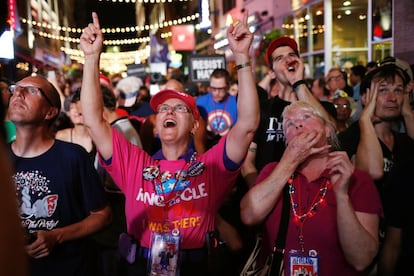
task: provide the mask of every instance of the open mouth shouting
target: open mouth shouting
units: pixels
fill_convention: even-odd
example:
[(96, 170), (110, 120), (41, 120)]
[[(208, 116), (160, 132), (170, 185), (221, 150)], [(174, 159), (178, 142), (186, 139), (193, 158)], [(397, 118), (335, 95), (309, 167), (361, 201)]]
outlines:
[(294, 72), (296, 70), (296, 66), (294, 66), (298, 63), (297, 61), (293, 61), (288, 64), (288, 68), (287, 68), (289, 72)]
[(175, 127), (176, 125), (176, 121), (171, 119), (166, 119), (163, 124), (164, 127), (166, 128)]

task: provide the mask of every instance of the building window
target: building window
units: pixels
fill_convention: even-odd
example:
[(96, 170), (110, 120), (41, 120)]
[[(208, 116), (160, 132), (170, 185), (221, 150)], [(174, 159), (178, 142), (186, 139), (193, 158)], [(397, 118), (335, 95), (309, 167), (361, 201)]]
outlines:
[(377, 62), (377, 63), (381, 62), (384, 58), (389, 56), (393, 56), (392, 51), (392, 42), (390, 39), (389, 41), (379, 42), (381, 43), (376, 43), (372, 45), (372, 59), (370, 59)]
[(324, 48), (325, 33), (324, 14), (324, 9), (323, 2), (321, 2), (311, 6), (310, 11), (312, 22), (312, 40), (313, 50), (316, 51), (323, 50)]
[(368, 46), (368, 27), (367, 18), (368, 4), (367, 0), (355, 0), (353, 1), (333, 1), (332, 6), (332, 66), (347, 68), (357, 64), (367, 64)]
[[(330, 2), (332, 9), (331, 13), (332, 17), (325, 22), (326, 17), (324, 8), (327, 0), (312, 3), (297, 10), (290, 16), (285, 17), (283, 27), (284, 33), (290, 35), (296, 39), (298, 43), (302, 57), (309, 67), (309, 76), (315, 78), (321, 75), (324, 75), (324, 71), (332, 67), (340, 67), (344, 69), (349, 68), (357, 64), (366, 64), (368, 56), (368, 22), (367, 18), (368, 6), (368, 0), (361, 0), (343, 1), (335, 0)], [(330, 47), (325, 49), (325, 40), (328, 30), (332, 38)], [(324, 54), (329, 51), (327, 55)]]
[(376, 41), (389, 38), (392, 36), (392, 20), (393, 22), (392, 14), (392, 0), (373, 0), (372, 19), (372, 41)]

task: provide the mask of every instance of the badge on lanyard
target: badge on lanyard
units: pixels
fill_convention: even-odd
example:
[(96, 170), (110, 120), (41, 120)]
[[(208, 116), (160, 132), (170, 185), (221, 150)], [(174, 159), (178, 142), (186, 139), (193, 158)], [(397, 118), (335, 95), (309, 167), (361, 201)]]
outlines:
[(150, 254), (149, 258), (148, 267), (149, 275), (175, 276), (179, 275), (179, 257), (181, 237), (177, 230), (172, 233), (152, 233), (152, 241), (150, 249)]
[(288, 267), (289, 265), (289, 275), (293, 276), (296, 275), (311, 276), (315, 276), (319, 275), (318, 264), (319, 260), (319, 256), (317, 254), (316, 250), (309, 250), (309, 255), (303, 254), (299, 254), (297, 250), (292, 250), (289, 254), (289, 259), (288, 257), (289, 262)]

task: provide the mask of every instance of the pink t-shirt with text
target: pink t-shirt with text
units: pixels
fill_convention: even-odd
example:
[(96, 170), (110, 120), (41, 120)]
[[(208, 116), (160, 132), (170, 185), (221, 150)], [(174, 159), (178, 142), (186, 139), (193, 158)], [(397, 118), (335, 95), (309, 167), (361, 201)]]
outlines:
[[(182, 236), (182, 249), (199, 248), (204, 246), (206, 232), (214, 230), (214, 220), (217, 212), (236, 180), (239, 170), (230, 171), (225, 168), (223, 161), (225, 146), (225, 136), (209, 150), (203, 154), (196, 154), (196, 162), (188, 162), (184, 159), (168, 161), (164, 160), (155, 160), (140, 148), (130, 143), (118, 132), (113, 131), (113, 152), (112, 159), (107, 163), (100, 159), (100, 164), (105, 168), (126, 196), (126, 204), (125, 209), (128, 233), (132, 235), (144, 247), (149, 247), (152, 232), (170, 233), (177, 228)], [(156, 171), (159, 167), (159, 172), (155, 180), (145, 180), (143, 176), (144, 168), (148, 172)], [(198, 174), (199, 170), (191, 170), (195, 176), (187, 175), (194, 166), (200, 167), (202, 162), (205, 168)], [(164, 201), (159, 198), (166, 192)], [(164, 185), (157, 185), (164, 182)]]

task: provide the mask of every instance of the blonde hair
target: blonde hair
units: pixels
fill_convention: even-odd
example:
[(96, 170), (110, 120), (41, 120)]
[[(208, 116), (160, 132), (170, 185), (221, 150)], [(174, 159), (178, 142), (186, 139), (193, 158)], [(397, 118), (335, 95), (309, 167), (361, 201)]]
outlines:
[(283, 122), (282, 127), (283, 125), (283, 131), (285, 136), (286, 136), (285, 129), (285, 119), (288, 115), (297, 113), (298, 109), (311, 112), (314, 115), (322, 120), (324, 125), (328, 125), (331, 131), (330, 130), (330, 135), (331, 136), (327, 137), (328, 143), (328, 144), (332, 146), (331, 150), (333, 151), (340, 150), (340, 144), (338, 138), (336, 134), (336, 126), (329, 120), (325, 118), (322, 114), (319, 109), (307, 102), (303, 101), (296, 101), (285, 107), (282, 114)]

